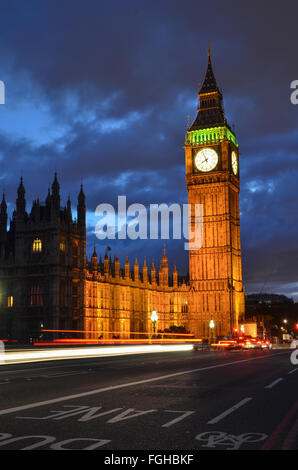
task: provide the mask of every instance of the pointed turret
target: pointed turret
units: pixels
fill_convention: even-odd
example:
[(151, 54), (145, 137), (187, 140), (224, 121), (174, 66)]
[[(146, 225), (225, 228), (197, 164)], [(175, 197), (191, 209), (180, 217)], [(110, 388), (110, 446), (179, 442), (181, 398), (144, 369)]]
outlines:
[(60, 186), (58, 182), (57, 176), (57, 172), (55, 172), (54, 177), (54, 179), (52, 185), (52, 202), (53, 206), (56, 211), (59, 211), (60, 207)]
[(83, 191), (83, 186), (81, 183), (81, 187), (80, 192), (78, 196), (78, 204), (77, 209), (78, 223), (81, 227), (85, 227), (86, 223), (86, 210), (85, 199), (85, 195)]
[(162, 261), (161, 260), (161, 265), (159, 271), (159, 284), (162, 286), (168, 286), (168, 260), (166, 254), (166, 250), (164, 246)]
[(1, 210), (1, 214), (4, 210), (6, 213), (7, 207), (6, 201), (5, 199), (5, 195), (3, 191), (3, 194), (2, 201), (0, 206)]
[(104, 275), (107, 276), (108, 276), (109, 272), (109, 259), (107, 251), (107, 248), (106, 250), (104, 260)]
[(117, 280), (120, 276), (120, 262), (118, 256), (118, 250), (116, 250), (116, 256), (114, 261), (115, 273), (115, 277)]
[(143, 271), (143, 283), (147, 283), (148, 281), (148, 268), (146, 262), (146, 258), (144, 258)]
[(134, 264), (134, 281), (137, 282), (139, 281), (139, 267), (137, 259), (137, 256)]
[(125, 265), (125, 279), (129, 279), (130, 275), (130, 267), (129, 263), (128, 256), (126, 256)]
[(96, 274), (97, 272), (98, 257), (97, 254), (95, 246), (94, 245), (94, 249), (91, 259), (91, 265), (93, 274)]
[(220, 91), (213, 71), (210, 48), (208, 48), (208, 63), (205, 78), (198, 94), (199, 103), (197, 116), (189, 129), (191, 131), (207, 128), (227, 125), (224, 113), (222, 101), (222, 95)]
[(70, 195), (68, 195), (68, 197), (66, 209), (66, 214), (68, 223), (71, 223), (72, 221), (72, 215), (71, 204)]
[(18, 218), (24, 218), (26, 213), (26, 206), (25, 193), (25, 189), (23, 183), (23, 178), (21, 177), (19, 186), (17, 192), (16, 209), (16, 213)]
[(168, 267), (168, 259), (166, 255), (166, 249), (164, 246), (163, 252), (162, 263), (162, 267)]
[(156, 284), (156, 269), (155, 271), (154, 261), (152, 261), (151, 272), (151, 284), (155, 286)]
[(208, 93), (212, 93), (216, 92), (220, 93), (215, 76), (213, 70), (211, 60), (211, 51), (209, 46), (208, 49), (208, 61), (206, 73), (204, 81), (199, 91), (199, 95)]
[(176, 264), (174, 267), (173, 274), (173, 287), (177, 287), (178, 285), (178, 273), (176, 268)]

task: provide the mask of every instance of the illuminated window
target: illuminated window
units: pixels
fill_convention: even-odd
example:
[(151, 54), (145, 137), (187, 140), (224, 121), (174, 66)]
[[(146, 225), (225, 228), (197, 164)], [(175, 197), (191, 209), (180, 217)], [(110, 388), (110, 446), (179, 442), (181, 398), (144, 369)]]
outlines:
[(38, 238), (36, 238), (33, 242), (32, 247), (32, 251), (35, 253), (41, 252), (42, 250), (42, 243), (40, 239)]
[(8, 307), (13, 307), (13, 296), (8, 296), (8, 305), (7, 303)]
[(60, 251), (65, 252), (66, 248), (66, 244), (65, 240), (61, 240), (60, 243)]
[(42, 297), (40, 286), (36, 285), (34, 286), (32, 286), (30, 290), (30, 306), (43, 306), (43, 295)]

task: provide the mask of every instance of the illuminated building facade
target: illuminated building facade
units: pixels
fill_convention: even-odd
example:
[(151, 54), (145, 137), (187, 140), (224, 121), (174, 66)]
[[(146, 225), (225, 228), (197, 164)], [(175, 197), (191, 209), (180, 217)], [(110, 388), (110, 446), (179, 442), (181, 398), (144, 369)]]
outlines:
[[(244, 292), (242, 282), (242, 276), (240, 234), (239, 199), (240, 182), (239, 175), (239, 155), (238, 144), (235, 135), (226, 120), (222, 102), (222, 95), (219, 89), (213, 72), (209, 50), (206, 77), (198, 93), (199, 104), (196, 118), (186, 133), (185, 152), (186, 181), (188, 193), (188, 201), (192, 208), (196, 204), (203, 204), (203, 246), (199, 249), (189, 251), (189, 271), (190, 283), (189, 306), (189, 328), (199, 336), (208, 336), (210, 321), (213, 320), (216, 334), (225, 335), (238, 326), (238, 319), (244, 315)], [(193, 209), (190, 223), (193, 231), (196, 222)]]
[[(134, 332), (152, 333), (151, 313), (155, 309), (158, 313), (157, 330), (164, 330), (174, 326), (182, 326), (199, 337), (210, 337), (210, 320), (214, 325), (213, 336), (229, 334), (237, 325), (239, 316), (244, 315), (244, 293), (242, 285), (239, 209), (239, 157), (238, 144), (234, 133), (227, 123), (222, 106), (222, 95), (218, 88), (213, 72), (209, 53), (206, 77), (199, 93), (199, 104), (197, 116), (186, 133), (185, 150), (186, 180), (189, 204), (203, 204), (203, 246), (199, 250), (189, 250), (189, 282), (180, 281), (176, 268), (169, 276), (168, 261), (164, 250), (158, 273), (154, 265), (148, 268), (145, 260), (140, 270), (137, 259), (130, 267), (128, 258), (121, 269), (117, 254), (112, 261), (106, 252), (103, 261), (98, 258), (95, 248), (90, 261), (86, 260), (86, 209), (84, 192), (82, 186), (78, 196), (77, 219), (73, 220), (70, 199), (65, 207), (61, 208), (59, 184), (56, 173), (44, 204), (34, 200), (30, 214), (26, 212), (25, 190), (22, 179), (17, 192), (16, 208), (7, 231), (7, 209), (4, 195), (0, 208), (0, 337), (13, 337), (21, 339), (39, 338), (43, 329), (75, 330), (84, 331), (84, 338), (98, 339), (139, 337)], [(195, 223), (192, 216), (191, 225)]]
[(140, 271), (137, 259), (131, 270), (127, 258), (123, 269), (120, 268), (118, 256), (112, 261), (106, 252), (103, 262), (98, 259), (95, 249), (89, 262), (86, 258), (86, 209), (83, 188), (79, 191), (77, 209), (77, 220), (73, 220), (70, 199), (65, 207), (61, 209), (59, 184), (56, 173), (45, 202), (34, 201), (30, 214), (26, 212), (25, 190), (22, 178), (17, 193), (16, 207), (7, 232), (7, 208), (4, 195), (0, 208), (0, 268), (1, 300), (0, 337), (10, 337), (27, 340), (31, 338), (40, 338), (42, 329), (76, 330), (85, 331), (84, 337), (95, 339), (101, 337), (105, 339), (114, 337), (129, 338), (132, 332), (152, 332), (151, 314), (154, 309), (158, 311), (158, 329), (163, 330), (172, 326), (187, 326), (188, 296), (188, 285), (179, 279), (176, 267), (170, 277), (168, 270), (168, 260), (164, 251), (158, 273), (153, 263), (149, 272), (145, 261)]
[[(117, 337), (126, 339), (131, 337), (131, 333), (136, 332), (140, 333), (153, 332), (153, 326), (150, 318), (153, 310), (158, 312), (157, 329), (163, 331), (172, 326), (182, 326), (187, 327), (188, 314), (188, 292), (189, 286), (184, 282), (178, 282), (178, 274), (175, 267), (171, 277), (169, 277), (168, 266), (168, 260), (164, 251), (158, 274), (153, 263), (149, 271), (145, 260), (141, 271), (136, 258), (132, 271), (127, 258), (125, 262), (124, 271), (120, 267), (118, 256), (112, 262), (106, 251), (103, 263), (98, 264), (97, 255), (95, 249), (86, 273), (84, 284), (84, 294), (85, 300), (83, 319), (86, 336), (92, 338), (98, 337), (95, 332), (112, 332), (102, 337)], [(144, 338), (145, 334), (132, 335), (136, 339)]]
[(16, 209), (13, 213), (9, 228), (7, 232), (7, 209), (4, 194), (0, 209), (0, 300), (1, 304), (0, 331), (1, 337), (14, 337), (27, 340), (31, 337), (38, 337), (42, 328), (63, 325), (67, 318), (75, 318), (78, 314), (79, 307), (73, 306), (73, 285), (78, 286), (77, 291), (83, 292), (83, 286), (79, 288), (82, 268), (85, 263), (86, 254), (85, 199), (82, 188), (79, 194), (77, 210), (78, 216), (77, 220), (73, 222), (70, 199), (65, 208), (61, 208), (59, 183), (55, 174), (51, 192), (49, 190), (44, 204), (37, 200), (33, 202), (31, 212), (27, 213), (26, 208), (25, 189), (22, 178), (17, 191)]

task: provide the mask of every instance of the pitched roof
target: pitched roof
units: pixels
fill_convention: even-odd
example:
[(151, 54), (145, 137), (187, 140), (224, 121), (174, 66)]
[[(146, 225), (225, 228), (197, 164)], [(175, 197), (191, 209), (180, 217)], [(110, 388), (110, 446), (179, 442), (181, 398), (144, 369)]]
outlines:
[(209, 50), (208, 55), (208, 62), (207, 69), (204, 81), (199, 93), (200, 94), (215, 92), (219, 92), (219, 90), (214, 74), (211, 61), (211, 55)]

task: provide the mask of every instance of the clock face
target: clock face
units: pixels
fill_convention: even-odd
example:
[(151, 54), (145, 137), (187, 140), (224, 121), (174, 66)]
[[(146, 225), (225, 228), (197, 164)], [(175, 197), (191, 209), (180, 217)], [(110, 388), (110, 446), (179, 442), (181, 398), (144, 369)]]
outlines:
[(231, 155), (231, 162), (232, 168), (234, 175), (237, 175), (238, 171), (238, 163), (237, 156), (235, 151), (233, 151)]
[(208, 172), (212, 170), (217, 166), (218, 162), (218, 155), (216, 151), (214, 149), (210, 148), (207, 148), (200, 150), (197, 154), (195, 158), (195, 164), (198, 170), (202, 171), (203, 172)]

